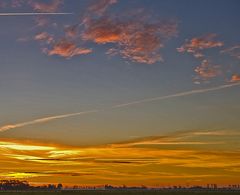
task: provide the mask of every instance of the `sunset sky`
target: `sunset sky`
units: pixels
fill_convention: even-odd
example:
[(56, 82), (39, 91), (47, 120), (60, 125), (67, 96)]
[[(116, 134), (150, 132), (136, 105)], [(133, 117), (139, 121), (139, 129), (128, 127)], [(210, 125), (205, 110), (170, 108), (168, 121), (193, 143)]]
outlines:
[(221, 185), (240, 182), (240, 107), (239, 103), (240, 93), (240, 23), (240, 0), (130, 0), (0, 0), (0, 152), (0, 179), (23, 179), (35, 184), (52, 183), (62, 183), (66, 185), (99, 185), (103, 184), (160, 186), (177, 185), (205, 185), (212, 182)]

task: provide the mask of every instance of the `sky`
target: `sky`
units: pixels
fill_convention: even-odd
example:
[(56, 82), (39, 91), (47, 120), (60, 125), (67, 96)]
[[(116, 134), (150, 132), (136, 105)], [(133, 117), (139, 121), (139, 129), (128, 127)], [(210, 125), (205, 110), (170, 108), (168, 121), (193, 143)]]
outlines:
[(236, 0), (181, 0), (149, 0), (80, 0), (0, 0), (0, 22), (1, 26), (0, 37), (0, 136), (0, 179), (25, 179), (35, 184), (52, 183), (95, 185), (109, 184), (116, 185), (145, 185), (149, 186), (174, 185), (205, 185), (209, 183), (217, 183), (221, 185), (240, 182), (240, 142), (239, 100), (240, 94), (240, 37), (239, 12), (240, 2)]

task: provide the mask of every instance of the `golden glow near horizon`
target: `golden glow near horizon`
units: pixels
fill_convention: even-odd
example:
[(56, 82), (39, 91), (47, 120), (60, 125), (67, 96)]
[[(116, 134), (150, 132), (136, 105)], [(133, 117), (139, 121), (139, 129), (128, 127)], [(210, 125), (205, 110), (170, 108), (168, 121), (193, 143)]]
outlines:
[(239, 145), (236, 141), (240, 136), (239, 132), (231, 131), (187, 131), (160, 137), (151, 137), (120, 143), (91, 147), (87, 147), (67, 146), (59, 144), (52, 144), (40, 143), (12, 140), (4, 140), (0, 141), (0, 145), (1, 179), (26, 179), (31, 182), (43, 183), (47, 182), (69, 184), (95, 185), (111, 183), (117, 185), (140, 185), (142, 184), (152, 186), (160, 185), (183, 184), (197, 184), (218, 183), (222, 185), (239, 181), (240, 165), (240, 156)]
[(0, 56), (0, 179), (13, 179), (26, 180), (33, 184), (60, 183), (64, 185), (108, 185), (148, 186), (199, 185), (213, 184), (224, 185), (240, 183), (240, 108), (239, 104), (240, 90), (240, 44), (239, 11), (240, 1), (181, 1), (147, 1), (96, 0), (86, 1), (50, 0), (0, 0), (1, 37)]

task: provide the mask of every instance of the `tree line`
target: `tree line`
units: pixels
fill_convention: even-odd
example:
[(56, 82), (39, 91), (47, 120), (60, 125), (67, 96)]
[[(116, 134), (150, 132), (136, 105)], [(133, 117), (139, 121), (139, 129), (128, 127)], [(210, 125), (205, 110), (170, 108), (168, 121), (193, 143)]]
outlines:
[(0, 180), (0, 189), (1, 191), (5, 191), (26, 190), (61, 190), (63, 186), (62, 184), (56, 184), (58, 185), (52, 184), (51, 184), (40, 186), (34, 186), (30, 185), (27, 181), (11, 180)]

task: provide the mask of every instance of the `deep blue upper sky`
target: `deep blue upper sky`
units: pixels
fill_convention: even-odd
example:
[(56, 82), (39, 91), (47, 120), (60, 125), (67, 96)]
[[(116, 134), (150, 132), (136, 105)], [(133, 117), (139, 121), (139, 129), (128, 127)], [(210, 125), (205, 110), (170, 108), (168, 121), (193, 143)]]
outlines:
[[(100, 112), (56, 120), (34, 125), (30, 125), (2, 132), (1, 137), (10, 137), (55, 140), (66, 143), (83, 144), (93, 144), (117, 141), (138, 137), (158, 135), (179, 130), (206, 129), (237, 129), (240, 124), (238, 118), (240, 113), (239, 100), (240, 91), (238, 86), (222, 90), (133, 105), (117, 109), (111, 109), (112, 106), (143, 99), (168, 95), (199, 89), (236, 83), (240, 81), (240, 69), (239, 65), (240, 53), (240, 36), (239, 13), (240, 4), (239, 0), (194, 0), (177, 0), (153, 1), (142, 0), (77, 1), (73, 0), (57, 1), (19, 1), (17, 5), (12, 1), (0, 0), (0, 7), (1, 13), (46, 12), (59, 12), (74, 13), (69, 15), (23, 16), (0, 16), (1, 31), (0, 58), (0, 126), (19, 123), (45, 117), (98, 109)], [(110, 48), (113, 54), (107, 54)]]

